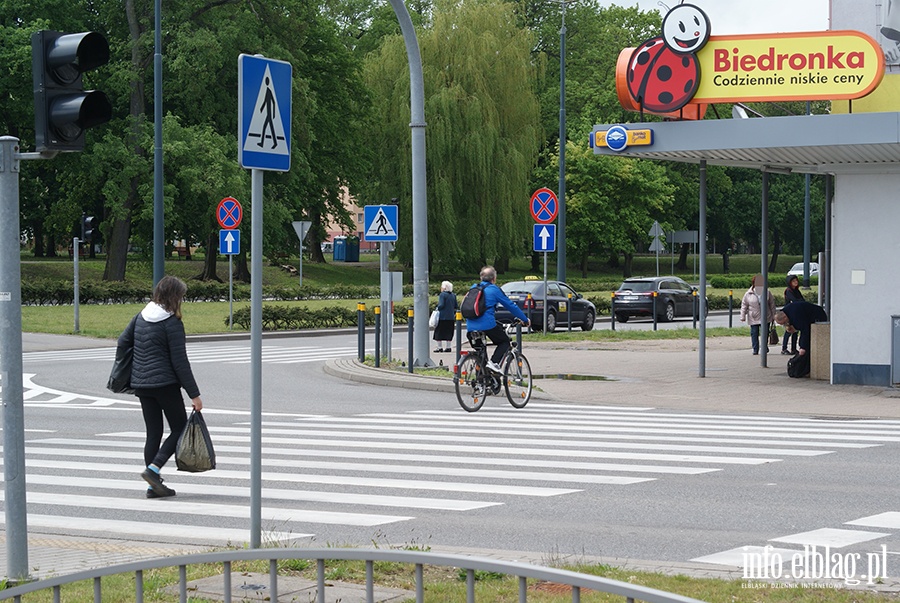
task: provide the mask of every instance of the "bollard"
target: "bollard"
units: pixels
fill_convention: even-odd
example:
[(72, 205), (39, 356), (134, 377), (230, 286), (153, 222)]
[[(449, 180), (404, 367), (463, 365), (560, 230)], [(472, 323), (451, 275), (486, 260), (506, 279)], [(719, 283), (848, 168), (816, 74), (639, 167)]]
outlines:
[(521, 323), (517, 323), (516, 326), (516, 340), (515, 338), (517, 348), (520, 350), (522, 349), (522, 327)]
[(374, 332), (375, 336), (375, 367), (380, 368), (380, 358), (381, 354), (380, 347), (380, 321), (381, 317), (380, 306), (376, 304), (374, 308), (375, 320), (375, 328)]
[(653, 325), (653, 330), (656, 331), (658, 322), (657, 309), (657, 302), (658, 292), (654, 291), (652, 294), (652, 303)]
[(365, 352), (365, 343), (364, 339), (365, 331), (365, 303), (359, 302), (357, 306), (358, 318), (358, 358), (360, 362), (364, 362)]
[(733, 290), (729, 289), (728, 300), (729, 320), (728, 324), (729, 328), (732, 328), (733, 312)]
[(414, 339), (413, 335), (414, 329), (414, 311), (411, 307), (408, 311), (408, 372), (413, 374), (414, 350)]
[(698, 312), (698, 292), (695, 290), (692, 295), (693, 305), (693, 328), (695, 329), (697, 328)]
[(460, 311), (457, 311), (455, 316), (456, 340), (456, 357), (458, 360), (461, 354), (462, 340), (462, 315)]
[(616, 330), (615, 325), (615, 299), (616, 295), (614, 291), (611, 294), (611, 330), (614, 331)]
[(568, 327), (567, 332), (571, 332), (572, 325), (571, 320), (571, 310), (572, 294), (567, 292), (567, 309)]

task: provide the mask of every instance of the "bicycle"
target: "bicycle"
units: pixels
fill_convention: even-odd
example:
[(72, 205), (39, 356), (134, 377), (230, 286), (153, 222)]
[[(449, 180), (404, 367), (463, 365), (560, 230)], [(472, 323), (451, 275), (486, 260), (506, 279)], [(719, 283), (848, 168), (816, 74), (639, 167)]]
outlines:
[[(460, 406), (468, 412), (477, 412), (482, 406), (489, 395), (498, 395), (503, 387), (511, 405), (518, 409), (524, 408), (531, 398), (533, 386), (533, 379), (529, 361), (519, 350), (516, 342), (512, 340), (510, 348), (499, 363), (503, 373), (496, 373), (487, 368), (488, 356), (487, 352), (488, 346), (487, 339), (483, 331), (474, 331), (467, 334), (472, 351), (461, 351), (455, 370), (454, 378), (457, 397)], [(513, 331), (518, 323), (512, 323), (506, 327), (507, 334)]]

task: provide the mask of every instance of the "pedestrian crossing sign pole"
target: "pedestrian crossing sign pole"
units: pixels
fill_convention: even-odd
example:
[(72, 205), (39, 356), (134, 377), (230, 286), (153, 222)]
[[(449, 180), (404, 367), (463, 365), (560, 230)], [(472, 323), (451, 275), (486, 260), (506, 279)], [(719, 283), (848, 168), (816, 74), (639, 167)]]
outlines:
[(277, 171), (288, 171), (290, 167), (291, 141), (291, 82), (292, 68), (289, 62), (242, 54), (238, 58), (238, 156), (240, 166), (251, 170), (251, 255), (250, 420), (251, 425), (250, 442), (250, 547), (258, 549), (261, 545), (262, 518), (261, 505), (262, 464), (261, 459), (262, 437), (262, 361), (263, 181), (264, 170)]

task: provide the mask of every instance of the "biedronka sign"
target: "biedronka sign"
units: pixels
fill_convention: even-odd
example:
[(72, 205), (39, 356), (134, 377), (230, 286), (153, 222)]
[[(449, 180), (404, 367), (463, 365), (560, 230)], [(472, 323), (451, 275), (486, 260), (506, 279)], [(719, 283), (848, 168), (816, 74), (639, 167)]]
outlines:
[(707, 15), (695, 5), (680, 4), (669, 11), (663, 20), (662, 35), (648, 40), (637, 48), (623, 50), (617, 63), (616, 85), (621, 104), (627, 109), (691, 119), (701, 118), (707, 103), (830, 100), (862, 98), (874, 90), (883, 79), (885, 62), (881, 47), (870, 37), (858, 31), (835, 31), (756, 35), (710, 36), (710, 24)]

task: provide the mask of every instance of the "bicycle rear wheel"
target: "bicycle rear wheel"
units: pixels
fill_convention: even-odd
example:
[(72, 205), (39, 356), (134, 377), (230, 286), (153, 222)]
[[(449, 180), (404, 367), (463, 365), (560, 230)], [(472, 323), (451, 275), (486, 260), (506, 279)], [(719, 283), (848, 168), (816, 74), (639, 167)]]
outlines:
[(477, 358), (473, 355), (467, 355), (458, 362), (455, 378), (455, 388), (458, 401), (461, 407), (468, 412), (476, 412), (483, 406), (486, 396), (486, 387), (481, 378), (482, 371), (485, 370), (478, 362)]
[(529, 362), (523, 355), (519, 353), (511, 354), (504, 367), (503, 380), (507, 397), (511, 405), (516, 408), (523, 408), (529, 401), (532, 393), (533, 385), (533, 378)]

